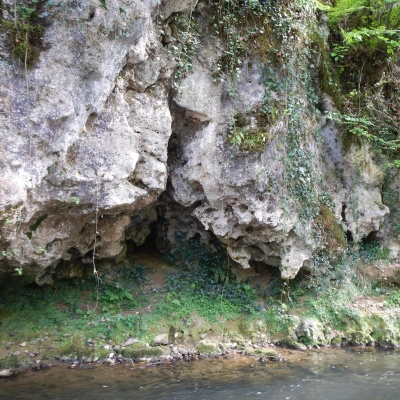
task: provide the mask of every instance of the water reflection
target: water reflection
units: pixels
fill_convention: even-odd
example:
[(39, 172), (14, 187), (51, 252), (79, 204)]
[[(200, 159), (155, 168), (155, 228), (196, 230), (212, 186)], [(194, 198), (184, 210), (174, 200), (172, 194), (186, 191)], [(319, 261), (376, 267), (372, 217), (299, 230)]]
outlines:
[(285, 363), (271, 363), (263, 364), (253, 359), (236, 358), (232, 359), (205, 360), (191, 363), (179, 363), (172, 366), (164, 366), (144, 368), (138, 365), (126, 365), (113, 368), (100, 366), (93, 369), (75, 370), (68, 370), (66, 366), (56, 366), (47, 371), (31, 372), (21, 376), (14, 380), (0, 381), (0, 399), (110, 399), (187, 399), (209, 399), (215, 400), (255, 398), (259, 399), (308, 400), (348, 400), (380, 400), (397, 398), (400, 387), (400, 353), (395, 351), (355, 351), (339, 349), (303, 353), (289, 352), (281, 354), (289, 360)]

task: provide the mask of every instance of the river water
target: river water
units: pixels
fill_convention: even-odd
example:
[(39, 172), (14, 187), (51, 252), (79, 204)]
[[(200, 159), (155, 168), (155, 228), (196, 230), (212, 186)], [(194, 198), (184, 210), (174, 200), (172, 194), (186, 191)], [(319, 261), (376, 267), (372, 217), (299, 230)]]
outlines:
[(287, 361), (282, 363), (263, 363), (251, 358), (212, 359), (152, 367), (145, 367), (139, 364), (112, 367), (98, 366), (88, 369), (79, 369), (69, 370), (66, 365), (58, 365), (42, 371), (23, 374), (12, 380), (0, 380), (0, 399), (81, 399), (130, 399), (201, 400), (237, 399), (310, 400), (394, 400), (400, 398), (400, 351), (332, 349), (305, 352), (280, 351)]

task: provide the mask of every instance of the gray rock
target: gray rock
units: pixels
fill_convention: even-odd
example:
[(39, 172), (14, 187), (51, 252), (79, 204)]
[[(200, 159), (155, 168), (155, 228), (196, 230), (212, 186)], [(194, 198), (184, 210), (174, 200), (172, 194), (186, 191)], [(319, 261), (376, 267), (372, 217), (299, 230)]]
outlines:
[(169, 345), (168, 334), (160, 334), (155, 337), (153, 341), (153, 345), (157, 346), (160, 345)]
[(124, 344), (124, 346), (129, 346), (136, 343), (139, 343), (139, 340), (136, 338), (128, 338)]
[[(227, 142), (227, 128), (234, 112), (250, 115), (267, 97), (274, 98), (261, 83), (263, 64), (256, 58), (244, 62), (242, 74), (234, 81), (237, 97), (228, 96), (226, 83), (215, 83), (213, 75), (222, 44), (210, 37), (196, 51), (191, 73), (186, 74), (170, 99), (172, 75), (176, 64), (168, 50), (159, 41), (159, 25), (153, 16), (162, 14), (166, 18), (174, 12), (191, 10), (197, 0), (127, 1), (122, 14), (119, 2), (107, 2), (107, 12), (96, 12), (95, 18), (79, 27), (79, 35), (88, 40), (75, 40), (73, 46), (67, 39), (76, 36), (76, 12), (57, 11), (46, 30), (46, 48), (25, 78), (16, 72), (13, 62), (0, 62), (1, 105), (0, 234), (14, 266), (27, 266), (38, 284), (50, 283), (52, 271), (61, 259), (68, 260), (71, 247), (82, 255), (92, 250), (94, 219), (97, 212), (105, 217), (97, 220), (97, 231), (101, 245), (97, 250), (98, 260), (123, 259), (128, 238), (140, 246), (151, 232), (150, 225), (157, 219), (156, 204), (169, 179), (168, 192), (178, 211), (170, 203), (166, 209), (168, 223), (163, 240), (173, 242), (173, 231), (182, 226), (191, 236), (199, 230), (205, 243), (208, 230), (224, 243), (231, 258), (245, 269), (250, 267), (250, 259), (281, 269), (282, 278), (294, 278), (301, 268), (313, 268), (313, 257), (327, 246), (315, 231), (312, 219), (302, 222), (300, 200), (290, 189), (286, 180), (291, 168), (283, 153), (290, 133), (286, 117), (259, 129), (269, 134), (261, 151), (245, 152)], [(388, 207), (382, 203), (383, 167), (378, 166), (368, 146), (352, 147), (344, 157), (339, 128), (309, 110), (301, 79), (293, 79), (292, 97), (299, 101), (296, 116), (304, 130), (297, 135), (302, 141), (297, 148), (310, 155), (296, 165), (297, 181), (307, 182), (307, 203), (318, 202), (320, 194), (325, 193), (331, 200), (334, 219), (353, 235), (355, 242), (377, 231), (395, 258), (399, 256), (400, 248), (397, 237), (381, 227), (384, 220), (390, 224)], [(65, 277), (82, 276), (80, 263), (71, 262), (61, 272)], [(299, 43), (295, 35), (287, 40), (299, 52), (308, 50), (306, 41)], [(89, 18), (93, 4), (86, 0), (80, 10), (82, 21)], [(174, 154), (167, 154), (172, 128), (174, 128)], [(256, 128), (256, 117), (250, 117), (247, 128)], [(29, 107), (26, 81), (34, 96)], [(30, 226), (41, 223), (39, 232), (31, 232)], [(348, 205), (345, 219), (341, 217), (342, 206)], [(285, 72), (277, 68), (276, 80)], [(155, 345), (168, 344), (168, 340), (160, 340)], [(312, 23), (298, 28), (307, 30)], [(0, 272), (7, 271), (3, 262)], [(309, 65), (298, 65), (306, 71)]]

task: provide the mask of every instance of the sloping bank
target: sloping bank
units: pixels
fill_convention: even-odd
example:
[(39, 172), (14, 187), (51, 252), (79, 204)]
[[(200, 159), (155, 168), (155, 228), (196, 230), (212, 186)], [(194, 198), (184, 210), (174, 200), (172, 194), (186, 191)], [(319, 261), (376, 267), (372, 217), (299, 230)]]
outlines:
[[(280, 346), (303, 350), (313, 347), (330, 346), (370, 346), (397, 347), (400, 343), (400, 291), (396, 288), (399, 266), (377, 259), (383, 255), (378, 246), (370, 245), (348, 254), (330, 275), (312, 279), (299, 277), (292, 281), (283, 281), (271, 270), (248, 272), (247, 277), (234, 275), (234, 269), (215, 268), (223, 264), (224, 252), (209, 253), (193, 239), (190, 250), (198, 259), (197, 269), (178, 269), (160, 256), (141, 253), (130, 265), (122, 264), (115, 268), (103, 271), (98, 288), (90, 275), (74, 280), (59, 279), (51, 286), (38, 286), (22, 275), (11, 278), (3, 287), (0, 306), (1, 330), (0, 369), (40, 369), (56, 362), (64, 362), (76, 366), (90, 363), (113, 365), (125, 362), (160, 363), (236, 354), (254, 356), (264, 361), (281, 359), (276, 348)], [(363, 276), (354, 267), (363, 263)]]

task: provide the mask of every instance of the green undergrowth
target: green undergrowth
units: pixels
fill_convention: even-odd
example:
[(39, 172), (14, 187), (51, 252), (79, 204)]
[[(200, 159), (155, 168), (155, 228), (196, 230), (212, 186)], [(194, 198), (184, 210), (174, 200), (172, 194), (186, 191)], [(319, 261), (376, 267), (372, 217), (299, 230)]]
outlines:
[[(3, 284), (0, 300), (0, 344), (11, 342), (13, 346), (2, 362), (4, 366), (17, 361), (8, 354), (19, 349), (18, 344), (25, 341), (28, 351), (37, 351), (42, 358), (63, 355), (78, 357), (107, 357), (109, 352), (102, 346), (109, 343), (122, 345), (130, 337), (135, 337), (140, 342), (124, 350), (123, 356), (133, 358), (148, 355), (161, 355), (161, 350), (151, 346), (156, 335), (167, 333), (170, 343), (199, 343), (201, 333), (214, 338), (218, 343), (225, 338), (260, 341), (268, 339), (294, 347), (321, 343), (340, 343), (343, 335), (347, 342), (359, 344), (375, 341), (391, 345), (399, 342), (399, 313), (367, 313), (355, 304), (356, 299), (364, 296), (384, 303), (383, 309), (394, 310), (400, 306), (400, 290), (383, 282), (366, 282), (357, 271), (361, 261), (365, 263), (381, 262), (387, 255), (378, 243), (371, 242), (349, 249), (335, 267), (329, 267), (324, 275), (300, 275), (291, 281), (282, 281), (276, 271), (265, 286), (261, 287), (249, 281), (238, 281), (229, 268), (225, 253), (215, 245), (214, 251), (208, 251), (197, 238), (188, 239), (181, 233), (177, 233), (175, 250), (169, 257), (169, 262), (174, 263), (163, 287), (154, 287), (144, 267), (132, 274), (138, 278), (126, 281), (126, 272), (120, 275), (123, 287), (114, 281), (112, 286), (103, 280), (98, 291), (94, 279), (55, 280), (53, 285), (37, 286), (26, 276), (16, 276)], [(314, 331), (299, 334), (299, 330), (305, 320), (313, 321)], [(334, 331), (343, 332), (338, 336), (329, 335)], [(91, 345), (87, 344), (89, 339), (95, 342)]]
[(353, 144), (368, 143), (383, 164), (391, 168), (400, 166), (398, 155), (399, 146), (398, 137), (399, 115), (398, 111), (399, 103), (398, 97), (399, 81), (396, 71), (396, 63), (398, 59), (400, 46), (400, 13), (397, 1), (378, 0), (373, 2), (366, 0), (339, 0), (327, 11), (329, 30), (330, 60), (324, 58), (325, 77), (330, 81), (324, 83), (327, 92), (332, 94), (339, 112), (328, 113), (328, 117), (342, 126), (344, 133), (343, 137), (345, 148), (349, 148)]

